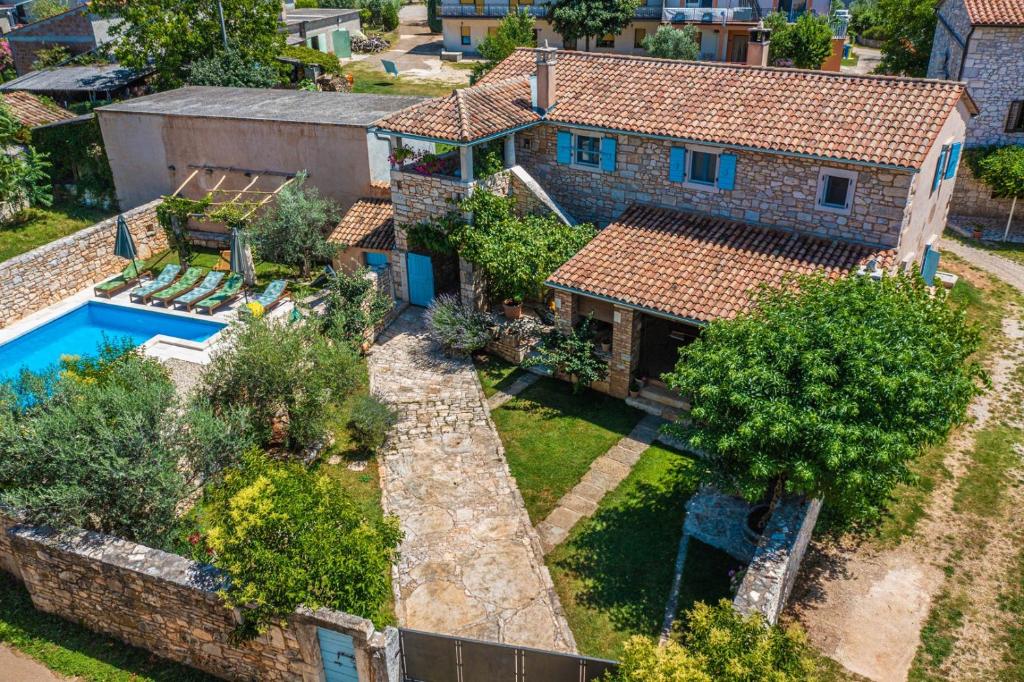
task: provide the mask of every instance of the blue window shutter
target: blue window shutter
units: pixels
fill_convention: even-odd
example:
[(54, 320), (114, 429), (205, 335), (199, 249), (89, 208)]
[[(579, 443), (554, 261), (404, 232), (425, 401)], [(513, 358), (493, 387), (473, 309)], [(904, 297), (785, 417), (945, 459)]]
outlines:
[(937, 190), (945, 172), (946, 162), (949, 152), (949, 147), (944, 146), (941, 151), (935, 171), (935, 174), (933, 178), (932, 188), (932, 192)]
[(719, 189), (726, 190), (733, 190), (735, 185), (736, 161), (736, 156), (732, 154), (721, 154), (718, 159), (719, 164), (718, 185)]
[(557, 134), (557, 159), (558, 163), (567, 164), (571, 163), (572, 157), (572, 134), (566, 131), (559, 131)]
[(604, 171), (610, 172), (615, 170), (616, 164), (616, 138), (612, 137), (602, 137), (600, 143), (601, 168)]
[(962, 144), (958, 142), (952, 145), (946, 166), (944, 178), (949, 179), (953, 178), (956, 172), (961, 152)]
[(669, 181), (680, 182), (684, 181), (685, 160), (686, 150), (682, 147), (672, 147), (670, 150), (669, 175)]
[(921, 272), (922, 277), (929, 286), (933, 286), (940, 258), (940, 254), (938, 250), (928, 247), (925, 251)]

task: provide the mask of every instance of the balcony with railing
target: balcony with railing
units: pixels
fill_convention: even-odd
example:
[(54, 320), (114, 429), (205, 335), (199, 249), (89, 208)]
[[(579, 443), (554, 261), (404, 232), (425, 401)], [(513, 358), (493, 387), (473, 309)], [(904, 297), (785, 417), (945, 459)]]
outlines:
[(479, 2), (471, 4), (442, 3), (439, 7), (439, 16), (444, 17), (492, 17), (499, 18), (520, 10), (524, 11), (535, 17), (547, 17), (548, 4), (516, 4), (507, 2), (497, 3), (489, 3)]
[(661, 16), (663, 21), (673, 23), (689, 23), (722, 24), (733, 22), (755, 22), (775, 10), (775, 4), (771, 2), (756, 2), (752, 0), (720, 0), (712, 7), (710, 2), (703, 2), (699, 3), (687, 2), (681, 6), (667, 6), (663, 8)]

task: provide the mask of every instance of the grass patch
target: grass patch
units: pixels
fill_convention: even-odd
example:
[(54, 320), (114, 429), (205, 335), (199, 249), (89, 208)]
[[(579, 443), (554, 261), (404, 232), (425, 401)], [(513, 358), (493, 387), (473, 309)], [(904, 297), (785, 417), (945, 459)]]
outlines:
[(405, 76), (394, 77), (387, 74), (380, 65), (372, 65), (365, 62), (351, 62), (343, 66), (343, 71), (353, 76), (353, 92), (361, 93), (425, 96), (432, 97), (447, 95), (454, 89), (465, 86), (442, 80), (422, 79)]
[(146, 680), (174, 682), (183, 681), (211, 681), (216, 679), (201, 672), (157, 657), (148, 651), (130, 646), (120, 641), (94, 632), (53, 615), (36, 611), (26, 590), (8, 574), (0, 572), (0, 640), (60, 674), (88, 681), (117, 682), (139, 682)]
[(489, 398), (499, 391), (507, 389), (525, 372), (517, 366), (493, 355), (480, 354), (474, 357), (474, 362), (485, 397)]
[(35, 207), (26, 210), (11, 223), (0, 227), (0, 261), (4, 261), (43, 245), (74, 233), (84, 228), (110, 217), (115, 212), (94, 208), (90, 208), (67, 202), (55, 202), (51, 208)]
[(1008, 482), (1008, 472), (1019, 463), (1019, 458), (1013, 447), (1023, 441), (1024, 435), (1021, 430), (1003, 425), (990, 425), (976, 434), (974, 446), (969, 454), (973, 463), (960, 481), (954, 495), (954, 511), (961, 513), (972, 513), (982, 517), (990, 517), (998, 514), (1004, 501), (1003, 494)]
[[(299, 277), (299, 269), (293, 266), (270, 262), (257, 262), (254, 267), (258, 285), (263, 286), (272, 280), (282, 278), (294, 281)], [(197, 246), (194, 250), (191, 266), (211, 269), (218, 267), (226, 268), (229, 262), (223, 258), (219, 250)], [(178, 253), (170, 249), (156, 254), (146, 261), (146, 268), (156, 274), (167, 264), (180, 264)]]
[(545, 518), (555, 507), (558, 500), (579, 481), (593, 461), (631, 431), (641, 417), (641, 413), (620, 400), (589, 390), (573, 395), (570, 383), (544, 378), (491, 413), (504, 446), (510, 469), (523, 496), (531, 521), (535, 524)]
[[(624, 642), (632, 635), (655, 636), (660, 628), (674, 572), (674, 567), (687, 501), (698, 487), (698, 466), (692, 458), (659, 446), (648, 448), (624, 482), (605, 497), (594, 516), (578, 523), (566, 541), (553, 550), (546, 560), (579, 648), (583, 654), (608, 658), (620, 657)], [(699, 600), (712, 603), (729, 596), (728, 570), (736, 566), (737, 560), (696, 540), (691, 539), (682, 584), (680, 613)]]
[(954, 595), (944, 589), (937, 597), (921, 630), (921, 642), (908, 675), (908, 682), (922, 682), (946, 678), (939, 674), (941, 666), (953, 651), (957, 640), (956, 632), (963, 623), (963, 610), (966, 606), (968, 600), (961, 594)]
[(942, 479), (949, 479), (951, 474), (944, 464), (950, 445), (945, 443), (928, 447), (910, 467), (917, 479), (912, 483), (898, 485), (893, 493), (893, 498), (888, 507), (888, 513), (878, 528), (878, 538), (884, 545), (895, 546), (912, 534), (919, 521), (925, 517), (925, 508), (935, 488)]
[(841, 59), (841, 66), (846, 66), (851, 67), (856, 66), (859, 62), (859, 55), (855, 52), (851, 51), (849, 58)]
[(999, 671), (998, 679), (1008, 682), (1012, 680), (1017, 681), (1024, 679), (1024, 551), (1018, 556), (1016, 564), (1010, 578), (1011, 586), (1004, 594), (1000, 595), (1000, 608), (1009, 615), (1010, 621), (1002, 639), (1004, 649), (1003, 656), (1003, 669)]

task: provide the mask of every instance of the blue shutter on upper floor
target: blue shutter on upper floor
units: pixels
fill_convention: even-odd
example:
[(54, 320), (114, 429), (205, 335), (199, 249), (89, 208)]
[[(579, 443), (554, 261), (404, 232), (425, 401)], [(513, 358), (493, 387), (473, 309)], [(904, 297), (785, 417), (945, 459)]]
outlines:
[(962, 143), (954, 143), (950, 149), (949, 157), (946, 165), (944, 177), (946, 179), (952, 179), (955, 175), (960, 157), (962, 147)]
[(685, 160), (686, 150), (682, 147), (673, 147), (670, 149), (669, 172), (669, 180), (675, 182), (681, 182), (684, 180)]
[(557, 159), (558, 163), (567, 164), (571, 163), (572, 157), (572, 134), (566, 131), (559, 131), (557, 134)]
[(946, 163), (949, 153), (949, 149), (947, 146), (943, 146), (936, 167), (932, 185), (932, 192), (937, 190), (945, 172)]
[(616, 138), (612, 137), (603, 137), (600, 141), (600, 146), (601, 168), (603, 171), (610, 172), (614, 171), (616, 167)]
[(718, 188), (724, 190), (733, 190), (735, 185), (736, 161), (736, 156), (732, 154), (720, 154), (719, 159)]

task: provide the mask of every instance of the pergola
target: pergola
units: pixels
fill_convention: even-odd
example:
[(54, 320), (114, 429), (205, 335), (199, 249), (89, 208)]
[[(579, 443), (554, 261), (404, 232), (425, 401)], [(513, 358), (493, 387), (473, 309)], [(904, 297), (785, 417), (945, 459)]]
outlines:
[[(246, 219), (271, 200), (295, 179), (296, 173), (267, 170), (255, 170), (231, 167), (204, 165), (200, 166), (192, 166), (193, 170), (170, 196), (178, 197), (202, 171), (222, 173), (211, 189), (206, 190), (206, 194), (212, 197), (211, 207), (219, 207), (227, 205), (239, 205), (239, 200), (255, 202), (255, 204), (241, 219)], [(244, 173), (250, 180), (242, 189), (228, 189), (223, 187), (228, 175), (235, 173)], [(272, 191), (252, 189), (262, 178), (280, 178), (280, 183)]]

